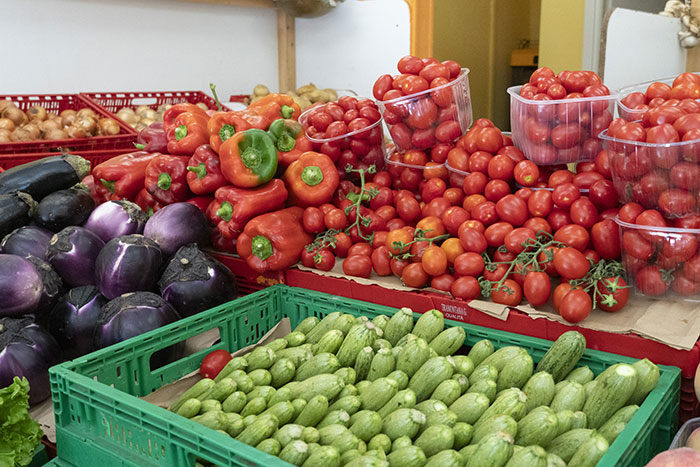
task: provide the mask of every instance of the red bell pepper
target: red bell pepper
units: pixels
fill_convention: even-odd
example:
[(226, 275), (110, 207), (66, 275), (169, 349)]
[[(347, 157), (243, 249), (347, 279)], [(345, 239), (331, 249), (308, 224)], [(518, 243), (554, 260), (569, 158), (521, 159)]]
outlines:
[(192, 112), (185, 112), (176, 116), (171, 126), (167, 127), (165, 131), (168, 142), (167, 145), (168, 153), (176, 155), (186, 155), (191, 156), (198, 147), (209, 142), (209, 134), (207, 128), (207, 124), (209, 119), (208, 115)]
[(209, 142), (213, 150), (218, 153), (221, 144), (238, 132), (245, 131), (252, 126), (236, 112), (218, 112), (212, 116), (207, 125), (209, 135)]
[(160, 153), (150, 153), (142, 151), (135, 152), (114, 157), (96, 166), (93, 170), (96, 191), (100, 199), (119, 200), (124, 199), (133, 200), (144, 187), (146, 169), (151, 160), (160, 155)]
[(154, 122), (147, 127), (139, 131), (136, 142), (134, 145), (137, 149), (149, 152), (165, 152), (167, 149), (167, 140), (162, 122)]
[(272, 179), (277, 169), (277, 152), (271, 138), (266, 132), (256, 129), (251, 129), (240, 133), (237, 133), (221, 145), (219, 152), (222, 174), (233, 185), (246, 188), (252, 188), (263, 184)]
[(239, 237), (236, 245), (239, 256), (244, 259), (251, 268), (259, 273), (283, 270), (293, 265), (300, 259), (301, 253), (305, 246), (313, 241), (313, 236), (305, 232), (302, 222), (303, 209), (299, 207), (290, 207), (285, 209), (263, 214), (252, 219), (247, 223), (243, 232)]
[(192, 204), (200, 209), (203, 214), (207, 215), (207, 209), (214, 199), (213, 196), (197, 196), (187, 200), (186, 202)]
[(221, 233), (216, 229), (211, 229), (211, 243), (213, 248), (217, 251), (225, 252), (234, 254), (237, 253), (236, 248), (237, 239), (227, 238), (221, 235)]
[(249, 124), (251, 128), (259, 129), (265, 131), (267, 131), (272, 122), (268, 117), (260, 115), (244, 110), (236, 113), (242, 118)]
[(209, 118), (205, 110), (196, 105), (188, 103), (182, 103), (174, 105), (164, 112), (163, 117), (163, 128), (166, 133), (174, 126), (178, 126), (174, 122), (177, 116), (183, 113), (192, 113), (199, 114), (204, 117)]
[(215, 191), (215, 199), (207, 210), (210, 220), (214, 222), (221, 234), (228, 238), (236, 238), (244, 228), (247, 221), (255, 216), (281, 208), (288, 197), (288, 193), (284, 183), (279, 179), (274, 179), (264, 185), (251, 189), (228, 186), (222, 187)]
[[(88, 175), (79, 182), (83, 185), (87, 186), (90, 193), (92, 197), (96, 204), (100, 204), (109, 200), (105, 195), (109, 194), (109, 192), (105, 191), (98, 193), (95, 183), (93, 175)], [(2, 171), (0, 169), (0, 174)]]
[(291, 96), (284, 94), (272, 93), (257, 100), (249, 105), (245, 111), (268, 118), (270, 122), (280, 118), (291, 119), (297, 120), (301, 114), (301, 110), (298, 104), (293, 100)]
[(159, 202), (152, 197), (145, 188), (139, 192), (134, 201), (140, 208), (150, 216), (157, 211), (163, 207)]
[(153, 159), (147, 166), (144, 184), (147, 191), (159, 202), (164, 205), (184, 201), (192, 196), (186, 180), (188, 156), (174, 156), (165, 154), (161, 154)]
[(313, 150), (313, 146), (310, 140), (306, 137), (304, 129), (297, 121), (288, 119), (278, 119), (271, 124), (268, 132), (275, 143), (278, 153), (278, 170), (282, 172), (300, 157), (304, 153)]
[(304, 207), (313, 206), (319, 206), (330, 201), (339, 183), (339, 176), (335, 164), (327, 155), (310, 151), (304, 153), (297, 161), (293, 162), (285, 172), (283, 178), (289, 191), (291, 204)]
[(201, 145), (195, 152), (188, 162), (187, 167), (187, 182), (191, 191), (196, 194), (201, 195), (215, 192), (219, 188), (228, 184), (221, 171), (219, 156), (212, 149), (210, 145)]

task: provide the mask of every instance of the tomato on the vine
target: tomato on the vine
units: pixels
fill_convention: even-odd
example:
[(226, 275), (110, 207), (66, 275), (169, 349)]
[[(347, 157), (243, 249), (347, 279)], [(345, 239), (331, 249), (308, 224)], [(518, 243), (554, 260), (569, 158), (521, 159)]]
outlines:
[(592, 308), (592, 300), (590, 296), (586, 291), (579, 289), (571, 289), (561, 300), (558, 310), (560, 314), (567, 322), (574, 323), (580, 322), (590, 315)]
[(376, 274), (380, 276), (388, 276), (392, 274), (391, 265), (391, 257), (390, 250), (385, 246), (380, 246), (374, 249), (370, 257), (372, 262), (372, 266)]
[(526, 300), (534, 307), (544, 305), (549, 299), (551, 291), (551, 283), (549, 275), (545, 272), (531, 271), (525, 275), (523, 289)]
[(456, 278), (450, 287), (450, 292), (452, 296), (458, 299), (469, 300), (480, 298), (481, 293), (481, 289), (477, 279), (475, 277), (467, 276)]
[(484, 271), (485, 263), (484, 259), (480, 254), (473, 252), (465, 252), (456, 257), (454, 261), (454, 269), (457, 274), (461, 276), (469, 276), (478, 277)]
[(519, 305), (522, 299), (522, 288), (514, 279), (506, 279), (500, 287), (494, 284), (491, 294), (491, 298), (493, 302), (509, 306), (515, 306)]
[(604, 277), (596, 282), (597, 293), (601, 295), (601, 299), (597, 303), (597, 308), (607, 312), (615, 312), (620, 310), (628, 303), (630, 288), (626, 282), (622, 277), (616, 276), (614, 277)]
[(644, 295), (653, 296), (663, 295), (668, 289), (668, 285), (671, 280), (667, 277), (668, 273), (660, 269), (656, 265), (651, 265), (638, 270), (635, 276), (635, 285)]
[(415, 288), (421, 288), (425, 286), (429, 278), (421, 263), (415, 262), (407, 265), (403, 270), (401, 274), (401, 280), (405, 286)]
[(569, 247), (565, 247), (558, 250), (554, 256), (554, 265), (559, 275), (568, 280), (579, 279), (584, 277), (590, 268), (590, 263), (580, 251), (574, 248)]
[(579, 251), (582, 251), (586, 249), (590, 240), (590, 235), (587, 230), (583, 226), (576, 224), (570, 224), (562, 227), (555, 232), (554, 236), (554, 240), (562, 243)]

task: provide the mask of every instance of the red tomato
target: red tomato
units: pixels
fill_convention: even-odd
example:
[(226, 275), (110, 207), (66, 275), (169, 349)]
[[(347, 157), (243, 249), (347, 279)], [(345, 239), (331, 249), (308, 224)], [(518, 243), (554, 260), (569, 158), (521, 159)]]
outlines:
[(687, 277), (681, 272), (676, 272), (673, 280), (671, 284), (671, 287), (673, 291), (682, 296), (694, 296), (700, 293), (700, 283), (693, 281)]
[(547, 186), (550, 188), (554, 188), (560, 185), (568, 183), (573, 183), (574, 175), (573, 173), (565, 169), (555, 171), (549, 176)]
[(590, 270), (590, 264), (580, 251), (574, 248), (566, 247), (558, 250), (554, 256), (554, 265), (559, 275), (568, 280), (579, 279), (585, 276), (585, 274)]
[(590, 236), (587, 229), (580, 225), (576, 224), (569, 224), (558, 229), (554, 235), (554, 240), (562, 243), (579, 251), (582, 251), (586, 249), (590, 240)]
[(679, 188), (687, 190), (697, 190), (700, 186), (700, 167), (696, 164), (688, 162), (681, 162), (674, 165), (669, 172), (669, 177), (672, 184)]
[(426, 273), (431, 276), (438, 276), (444, 274), (447, 270), (448, 262), (446, 252), (438, 246), (434, 245), (430, 245), (423, 253), (421, 263)]
[(514, 168), (513, 173), (516, 182), (523, 186), (528, 187), (534, 186), (539, 178), (539, 170), (536, 164), (528, 160), (524, 160), (517, 163)]
[(348, 252), (348, 256), (360, 255), (371, 256), (373, 249), (369, 243), (365, 242), (359, 242), (354, 244), (349, 248)]
[(510, 181), (513, 177), (514, 168), (515, 164), (507, 155), (496, 155), (489, 161), (487, 169), (489, 178), (494, 179), (498, 179), (506, 181)]
[(564, 296), (568, 294), (574, 288), (567, 282), (562, 282), (553, 290), (552, 297), (553, 305), (556, 311), (559, 311), (559, 307)]
[(589, 294), (583, 290), (579, 289), (572, 289), (561, 300), (559, 307), (559, 313), (567, 322), (574, 323), (580, 322), (590, 315), (592, 308), (592, 300)]
[(496, 289), (496, 286), (492, 289), (491, 298), (493, 302), (509, 306), (515, 306), (519, 305), (522, 299), (522, 288), (518, 283), (511, 279), (506, 279), (503, 283), (500, 288)]
[(591, 229), (591, 235), (593, 246), (600, 256), (605, 259), (616, 259), (620, 257), (621, 250), (620, 247), (620, 239), (617, 225), (613, 220), (605, 219), (593, 225)]
[(541, 189), (539, 190), (535, 190), (528, 200), (527, 204), (529, 213), (533, 216), (542, 217), (546, 217), (551, 212), (553, 207), (552, 192), (548, 190)]
[(343, 262), (343, 271), (346, 275), (366, 278), (370, 277), (372, 270), (372, 261), (369, 255), (355, 255), (353, 256), (348, 256)]
[(538, 234), (542, 232), (546, 232), (550, 234), (552, 233), (552, 228), (547, 221), (547, 220), (541, 217), (530, 217), (522, 226), (528, 228)]
[(317, 207), (308, 207), (304, 210), (302, 222), (303, 221), (304, 230), (308, 233), (312, 234), (316, 234), (321, 232), (326, 229), (323, 212)]
[(543, 305), (548, 301), (551, 293), (551, 283), (549, 275), (544, 272), (529, 271), (525, 276), (523, 288), (524, 294), (526, 299), (531, 305), (535, 307)]
[(562, 208), (569, 208), (573, 203), (575, 201), (580, 198), (580, 192), (578, 188), (572, 183), (565, 183), (563, 184), (557, 185), (552, 193), (552, 199), (555, 205)]
[(694, 129), (700, 129), (700, 113), (689, 113), (681, 116), (673, 123), (673, 126), (680, 136), (682, 137), (688, 132)]
[(408, 55), (403, 57), (398, 61), (397, 68), (400, 73), (419, 74), (423, 67), (423, 63), (421, 59), (412, 55)]
[(395, 276), (400, 278), (406, 266), (408, 266), (412, 262), (409, 260), (392, 258), (390, 263), (390, 267), (392, 272)]
[(409, 126), (416, 129), (427, 129), (431, 128), (437, 117), (437, 107), (431, 98), (422, 98), (412, 104), (410, 112), (407, 121)]
[(676, 189), (670, 189), (661, 193), (658, 199), (659, 207), (668, 217), (681, 217), (690, 213), (695, 207), (695, 199), (692, 194), (684, 190)]
[(385, 93), (392, 89), (392, 84), (393, 80), (392, 76), (388, 74), (384, 74), (377, 79), (374, 84), (373, 89), (373, 96), (378, 100), (382, 100)]
[(344, 232), (339, 232), (334, 236), (336, 245), (333, 249), (333, 251), (337, 257), (343, 258), (347, 256), (348, 251), (352, 244), (350, 237)]
[(570, 217), (574, 223), (589, 229), (598, 221), (598, 212), (595, 205), (593, 203), (588, 197), (582, 197), (573, 202), (570, 209)]
[(698, 243), (694, 234), (681, 234), (673, 234), (666, 236), (662, 244), (662, 248), (661, 253), (664, 257), (672, 259), (676, 263), (682, 263), (692, 258), (698, 250)]
[(421, 216), (421, 210), (420, 206), (418, 202), (415, 198), (407, 196), (401, 199), (397, 200), (396, 206), (397, 212), (400, 218), (407, 222), (413, 222)]
[(489, 181), (486, 185), (484, 189), (484, 195), (488, 201), (496, 202), (507, 195), (511, 193), (510, 185), (504, 180), (495, 179)]
[(439, 124), (435, 130), (435, 137), (439, 142), (444, 143), (449, 143), (455, 140), (461, 136), (462, 132), (459, 122), (452, 120), (448, 120)]
[(514, 229), (512, 224), (505, 222), (497, 222), (487, 227), (484, 232), (484, 236), (486, 239), (488, 245), (492, 247), (498, 247), (504, 244), (505, 236)]
[(526, 121), (525, 128), (528, 141), (534, 144), (544, 144), (548, 142), (550, 137), (550, 126), (546, 123), (538, 120), (534, 118), (531, 118)]
[(484, 271), (485, 263), (483, 258), (480, 254), (473, 252), (465, 252), (456, 257), (454, 261), (454, 265), (455, 273), (461, 276), (469, 276), (478, 277)]
[(429, 81), (424, 78), (425, 77), (409, 75), (399, 83), (399, 88), (405, 95), (409, 95), (419, 93), (426, 90), (430, 88)]
[(569, 210), (555, 207), (550, 214), (546, 218), (548, 222), (552, 228), (555, 232), (561, 228), (567, 225), (571, 224), (571, 219), (569, 215)]
[(638, 271), (635, 277), (635, 285), (644, 295), (655, 296), (663, 295), (668, 289), (668, 279), (664, 277), (661, 270), (656, 266), (651, 265), (643, 268)]
[(700, 283), (700, 254), (692, 258), (684, 263), (683, 268), (683, 273), (685, 277), (695, 282)]
[(563, 149), (571, 148), (576, 146), (581, 142), (582, 132), (581, 126), (577, 123), (568, 123), (564, 124), (558, 125), (551, 130), (551, 139), (552, 143), (556, 148)]
[(587, 171), (585, 172), (580, 172), (575, 176), (573, 180), (573, 184), (580, 190), (589, 189), (592, 184), (600, 180), (604, 180), (604, 176), (594, 171)]
[(326, 228), (330, 229), (343, 230), (347, 225), (347, 217), (344, 211), (338, 208), (334, 208), (327, 213), (324, 217), (324, 221)]
[(220, 349), (207, 354), (202, 361), (200, 368), (200, 373), (203, 378), (208, 378), (212, 379), (215, 378), (232, 358), (231, 354), (227, 351), (223, 349)]
[[(496, 206), (497, 205), (490, 201), (484, 201), (472, 209), (470, 213), (473, 219), (479, 221), (485, 225), (489, 225), (499, 220), (499, 216), (497, 212)], [(474, 196), (480, 196), (478, 195), (471, 195)]]
[(469, 213), (461, 207), (457, 206), (451, 206), (442, 213), (441, 218), (443, 224), (448, 233), (457, 237), (459, 228), (464, 222), (470, 219)]
[(619, 215), (620, 220), (624, 222), (631, 223), (636, 223), (637, 217), (645, 210), (642, 206), (637, 203), (630, 202), (625, 204), (620, 208)]
[(504, 245), (511, 253), (518, 254), (525, 250), (525, 245), (537, 240), (535, 231), (525, 227), (519, 227), (507, 233), (504, 238)]
[(458, 237), (459, 237), (461, 246), (468, 252), (475, 252), (480, 254), (485, 251), (488, 245), (485, 235), (473, 228), (467, 226), (463, 223), (458, 230)]
[(450, 292), (454, 298), (465, 300), (470, 300), (479, 298), (481, 294), (480, 286), (477, 279), (474, 277), (468, 276), (464, 276), (456, 279), (450, 286)]
[(527, 220), (528, 214), (527, 204), (520, 198), (514, 195), (507, 195), (499, 200), (496, 204), (496, 212), (499, 218), (515, 226), (520, 226)]
[(501, 132), (498, 128), (492, 127), (483, 127), (478, 133), (476, 139), (476, 145), (479, 150), (488, 152), (494, 154), (503, 146), (503, 140)]
[(607, 277), (598, 281), (596, 285), (597, 291), (602, 295), (602, 299), (597, 303), (597, 307), (602, 310), (608, 312), (614, 312), (618, 311), (624, 307), (628, 301), (629, 297), (630, 288), (622, 277)]
[[(476, 151), (469, 156), (468, 163), (468, 168), (469, 172), (480, 172), (485, 174), (488, 173), (488, 168), (493, 157), (490, 153), (483, 151)], [(494, 170), (500, 169), (501, 165), (497, 166), (494, 166)], [(455, 168), (451, 163), (450, 164), (451, 167)], [(448, 156), (448, 162), (449, 160), (449, 154)]]
[(425, 286), (429, 278), (421, 263), (415, 262), (407, 265), (403, 270), (401, 274), (401, 280), (406, 287), (421, 288)]
[(618, 204), (618, 196), (613, 183), (611, 180), (602, 179), (595, 182), (589, 187), (589, 198), (599, 210), (604, 210), (616, 207)]

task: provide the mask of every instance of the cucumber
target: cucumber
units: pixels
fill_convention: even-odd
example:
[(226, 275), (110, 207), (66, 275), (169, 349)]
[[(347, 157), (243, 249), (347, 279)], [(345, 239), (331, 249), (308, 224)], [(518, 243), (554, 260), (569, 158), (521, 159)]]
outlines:
[(296, 370), (294, 381), (303, 381), (313, 376), (329, 373), (333, 373), (338, 370), (341, 366), (336, 356), (331, 353), (320, 353), (311, 358), (299, 366)]
[(473, 427), (469, 424), (462, 422), (457, 422), (452, 428), (454, 436), (454, 443), (453, 447), (455, 450), (459, 450), (470, 443), (474, 433)]
[(475, 367), (480, 365), (484, 360), (494, 352), (494, 347), (492, 342), (486, 338), (475, 343), (469, 351), (468, 356), (472, 361)]
[(578, 363), (585, 351), (586, 345), (585, 337), (580, 333), (576, 331), (567, 331), (560, 336), (552, 345), (537, 365), (537, 371), (548, 371), (553, 377), (555, 382), (559, 382), (567, 376)]
[(586, 400), (586, 396), (584, 388), (581, 384), (569, 381), (562, 381), (559, 388), (550, 404), (551, 409), (557, 412), (564, 410), (570, 410), (574, 412), (579, 411), (583, 408)]
[(527, 398), (523, 392), (515, 387), (504, 391), (482, 415), (474, 425), (475, 431), (483, 424), (487, 422), (489, 418), (498, 415), (510, 415), (517, 423), (525, 414), (525, 403)]
[(446, 357), (436, 357), (425, 362), (415, 374), (411, 378), (409, 382), (409, 388), (413, 390), (416, 395), (416, 401), (422, 401), (427, 399), (442, 381), (451, 377), (453, 373), (453, 368), (449, 361)]
[(637, 381), (637, 372), (633, 366), (625, 364), (619, 364), (612, 373), (603, 374), (597, 379), (598, 383), (585, 403), (583, 410), (586, 414), (588, 422), (589, 428), (598, 428), (614, 414), (618, 410), (624, 406), (636, 389)]
[(272, 381), (272, 375), (268, 370), (264, 369), (257, 369), (248, 373), (248, 376), (252, 379), (254, 386), (268, 386)]
[(350, 431), (361, 440), (368, 442), (376, 435), (380, 434), (382, 427), (382, 418), (378, 413), (371, 411), (363, 411), (364, 413), (357, 417), (350, 427)]
[(191, 418), (199, 414), (202, 405), (201, 401), (195, 398), (192, 398), (185, 401), (179, 408), (176, 413), (181, 416), (188, 418)]
[(423, 451), (419, 447), (411, 445), (397, 449), (392, 449), (390, 453), (386, 456), (390, 467), (423, 467), (427, 460)]
[(412, 439), (418, 432), (422, 424), (426, 423), (426, 418), (424, 414), (415, 409), (401, 408), (391, 413), (383, 419), (382, 432), (388, 436), (393, 441), (402, 436), (407, 436)]
[(547, 372), (538, 372), (530, 377), (530, 378), (522, 389), (527, 396), (526, 409), (529, 412), (540, 406), (549, 406), (553, 399), (555, 394), (555, 384), (552, 376)]
[(425, 312), (420, 316), (412, 330), (412, 334), (429, 342), (442, 332), (444, 328), (444, 317), (442, 313), (434, 309)]
[(337, 329), (333, 329), (326, 332), (319, 341), (318, 343), (312, 345), (312, 351), (314, 354), (327, 353), (335, 354), (339, 349), (343, 341), (344, 335), (343, 331)]
[(381, 450), (387, 453), (391, 452), (392, 443), (390, 438), (386, 434), (382, 433), (379, 433), (372, 437), (367, 444), (367, 450)]
[(497, 383), (494, 381), (485, 379), (477, 381), (471, 385), (467, 391), (467, 393), (479, 393), (483, 394), (488, 397), (490, 402), (494, 401), (498, 392), (497, 387)]
[(328, 411), (324, 417), (315, 427), (320, 430), (322, 428), (326, 426), (333, 425), (340, 425), (348, 427), (350, 422), (350, 415), (343, 410), (336, 410), (332, 411)]
[(475, 367), (474, 363), (468, 356), (464, 355), (453, 355), (453, 359), (455, 363), (455, 373), (460, 374), (469, 377), (473, 371)]
[(361, 349), (357, 356), (354, 367), (356, 374), (357, 381), (366, 380), (369, 373), (374, 356), (374, 351), (371, 346), (366, 346)]
[(556, 455), (564, 461), (568, 463), (576, 452), (593, 434), (593, 430), (589, 429), (574, 429), (576, 430), (571, 430), (555, 438), (547, 447), (547, 451)]
[(291, 359), (282, 357), (284, 358), (278, 358), (276, 362), (270, 367), (269, 372), (271, 376), (271, 383), (276, 389), (286, 384), (292, 380), (295, 374), (296, 367)]
[(314, 328), (319, 324), (320, 320), (317, 316), (309, 316), (303, 320), (294, 328), (293, 333), (299, 332), (297, 333), (307, 334)]
[(410, 389), (405, 389), (398, 392), (385, 404), (378, 411), (379, 417), (384, 418), (394, 411), (400, 408), (415, 408), (416, 402), (415, 393)]
[(259, 416), (236, 437), (237, 440), (244, 443), (255, 447), (258, 444), (264, 439), (268, 438), (277, 430), (279, 422), (276, 416), (269, 414)]
[(630, 405), (620, 409), (598, 429), (598, 433), (606, 439), (609, 444), (612, 444), (619, 435), (624, 429), (639, 408), (637, 405)]
[(402, 371), (407, 374), (411, 378), (430, 357), (430, 348), (425, 340), (421, 338), (417, 338), (409, 342), (408, 342), (401, 348), (396, 361), (396, 369)]
[(380, 378), (371, 383), (367, 390), (361, 393), (360, 397), (362, 401), (362, 409), (364, 409), (376, 411), (380, 409), (396, 395), (398, 391), (398, 384), (394, 380), (387, 378)]
[(454, 450), (450, 449), (448, 450), (444, 450), (428, 458), (425, 467), (462, 467), (464, 464), (464, 459), (460, 453)]
[(447, 379), (442, 381), (433, 392), (430, 398), (442, 401), (448, 406), (450, 405), (461, 396), (461, 387), (458, 381), (451, 379)]
[(565, 380), (576, 382), (582, 385), (584, 385), (594, 379), (594, 374), (587, 365), (586, 365), (573, 369), (565, 378)]
[(659, 367), (646, 358), (634, 363), (632, 365), (637, 372), (638, 377), (636, 386), (634, 391), (627, 402), (627, 404), (633, 404), (640, 405), (646, 397), (657, 385), (659, 378)]
[(568, 464), (569, 467), (595, 467), (600, 460), (604, 455), (609, 447), (607, 440), (599, 434), (594, 434), (578, 448)]
[(404, 307), (400, 309), (392, 316), (384, 329), (384, 338), (390, 342), (392, 346), (395, 346), (404, 335), (411, 333), (414, 323), (412, 309)]
[(341, 368), (334, 372), (335, 375), (340, 377), (346, 385), (349, 384), (354, 384), (356, 380), (356, 373), (354, 369), (349, 367), (344, 367), (346, 368)]
[(375, 326), (376, 327), (383, 330), (384, 331), (390, 319), (388, 316), (384, 315), (377, 315), (372, 321), (372, 322)]
[(359, 410), (361, 406), (361, 401), (360, 397), (356, 396), (346, 396), (336, 400), (329, 408), (327, 409), (331, 411), (336, 410), (343, 410), (351, 416)]
[(409, 381), (409, 377), (402, 370), (396, 370), (387, 375), (387, 378), (391, 379), (397, 382), (398, 388), (400, 390), (406, 389), (408, 385)]
[(543, 446), (547, 446), (558, 434), (558, 420), (556, 414), (549, 408), (544, 406), (534, 410), (529, 413), (518, 422), (517, 431), (515, 438), (515, 444), (522, 446), (536, 445)]
[(508, 415), (497, 415), (490, 418), (484, 422), (475, 426), (471, 443), (476, 444), (488, 435), (498, 432), (508, 433), (510, 436), (515, 437), (518, 430), (518, 423), (513, 418)]
[(379, 378), (385, 377), (395, 370), (395, 359), (391, 351), (386, 349), (379, 349), (373, 357), (367, 377), (368, 381), (374, 381)]
[(294, 423), (303, 426), (315, 426), (323, 419), (328, 409), (328, 398), (322, 395), (317, 395), (309, 400), (304, 408), (294, 421)]
[(320, 447), (312, 451), (310, 455), (302, 465), (302, 467), (340, 467), (340, 453), (334, 446), (321, 446)]
[(547, 467), (547, 453), (541, 446), (528, 446), (528, 447), (515, 451), (510, 459), (506, 464), (505, 467)]
[(237, 391), (227, 397), (223, 404), (220, 405), (224, 412), (239, 413), (243, 408), (248, 400), (248, 399), (243, 391)]
[(295, 384), (292, 389), (292, 398), (301, 398), (308, 401), (317, 395), (324, 395), (327, 399), (331, 400), (339, 394), (345, 384), (343, 380), (339, 376), (331, 374), (320, 374), (309, 378), (299, 383), (288, 383)]
[(271, 455), (276, 456), (280, 454), (282, 447), (278, 441), (272, 438), (267, 438), (269, 439), (265, 439), (256, 445), (256, 449)]
[(501, 432), (497, 432), (484, 437), (476, 446), (476, 448), (466, 462), (466, 467), (503, 467), (511, 457), (513, 452), (513, 438), (509, 434)]
[(532, 375), (534, 365), (531, 357), (527, 353), (514, 358), (505, 365), (499, 373), (497, 381), (497, 390), (499, 391), (510, 388), (522, 388)]
[(274, 433), (273, 438), (279, 442), (281, 447), (284, 447), (292, 441), (301, 439), (303, 431), (303, 426), (296, 424), (287, 424), (281, 427), (280, 427), (278, 431)]
[(167, 409), (173, 412), (177, 412), (186, 401), (193, 398), (198, 399), (207, 394), (210, 393), (215, 386), (214, 380), (207, 378), (203, 378), (179, 396)]
[(271, 367), (277, 357), (275, 352), (270, 348), (266, 346), (255, 347), (255, 349), (245, 356), (248, 363), (248, 372), (261, 368), (262, 369), (266, 369)]
[(455, 326), (444, 330), (430, 342), (429, 346), (440, 356), (446, 356), (451, 355), (457, 351), (464, 343), (466, 336), (465, 329), (459, 326)]
[(490, 401), (488, 397), (480, 393), (467, 393), (462, 396), (453, 403), (449, 408), (452, 411), (457, 415), (457, 421), (467, 423), (473, 425), (483, 414), (489, 408)]

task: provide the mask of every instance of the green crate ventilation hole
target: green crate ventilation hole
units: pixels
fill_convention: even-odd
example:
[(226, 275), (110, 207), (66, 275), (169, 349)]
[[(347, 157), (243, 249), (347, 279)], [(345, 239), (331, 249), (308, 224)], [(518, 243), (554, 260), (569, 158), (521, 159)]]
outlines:
[[(280, 460), (129, 395), (143, 396), (161, 386), (197, 369), (204, 355), (217, 348), (237, 349), (256, 341), (284, 317), (289, 317), (293, 328), (302, 319), (310, 315), (321, 317), (335, 310), (357, 315), (362, 314), (371, 318), (379, 314), (393, 314), (396, 309), (285, 286), (274, 286), (163, 328), (53, 368), (51, 372), (51, 384), (57, 423), (59, 458), (54, 465), (193, 466), (195, 458), (200, 457), (221, 466), (288, 466)], [(666, 448), (672, 437), (677, 416), (680, 372), (677, 368), (662, 366), (660, 382), (598, 465), (605, 466), (643, 466), (653, 454)], [(150, 370), (149, 359), (152, 352), (215, 327), (219, 328), (222, 343), (155, 370)], [(496, 347), (513, 344), (526, 348), (537, 362), (552, 342), (447, 320), (446, 326), (462, 326), (468, 334), (464, 344), (469, 346), (484, 338), (492, 339)], [(610, 364), (632, 359), (588, 349), (581, 361), (597, 374)]]

